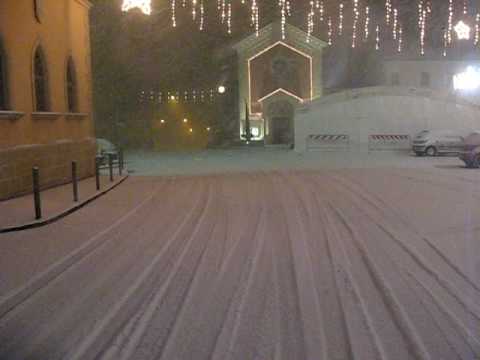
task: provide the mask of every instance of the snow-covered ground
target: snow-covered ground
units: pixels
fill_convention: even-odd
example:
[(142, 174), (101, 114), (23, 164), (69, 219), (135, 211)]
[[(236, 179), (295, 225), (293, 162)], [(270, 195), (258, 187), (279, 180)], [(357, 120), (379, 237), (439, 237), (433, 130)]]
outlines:
[(126, 157), (129, 168), (134, 170), (134, 175), (185, 175), (267, 170), (304, 169), (372, 168), (386, 167), (431, 168), (457, 169), (465, 165), (456, 157), (445, 156), (432, 158), (418, 157), (405, 152), (380, 151), (369, 152), (361, 148), (349, 151), (312, 151), (301, 154), (290, 150), (278, 148), (254, 148), (246, 149), (238, 148), (230, 150), (211, 150), (179, 153), (171, 152), (127, 152)]
[[(229, 163), (225, 154), (168, 155), (136, 160), (130, 155), (130, 166), (139, 174), (186, 174), (186, 164), (203, 164), (187, 170), (208, 174), (216, 163), (222, 163), (226, 171), (245, 171), (232, 174), (192, 176), (134, 177), (93, 204), (49, 227), (0, 237), (0, 243), (8, 255), (0, 251), (0, 359), (116, 359), (210, 360), (429, 359), (476, 359), (480, 357), (480, 171), (463, 169), (455, 158), (418, 159), (396, 154), (376, 154), (373, 160), (364, 154), (322, 156), (320, 170), (291, 170), (290, 162), (298, 164), (297, 154), (289, 153), (283, 159), (277, 150), (252, 160), (252, 153), (232, 155)], [(263, 164), (268, 169), (284, 164), (280, 171), (249, 171)], [(30, 260), (38, 270), (27, 277)], [(68, 238), (68, 246), (63, 245), (61, 233)]]

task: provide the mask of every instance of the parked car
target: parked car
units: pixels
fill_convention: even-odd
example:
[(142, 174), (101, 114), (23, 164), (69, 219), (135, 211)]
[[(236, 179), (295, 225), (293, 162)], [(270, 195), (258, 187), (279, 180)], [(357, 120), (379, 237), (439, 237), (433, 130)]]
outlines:
[(107, 140), (102, 138), (97, 138), (96, 141), (97, 156), (100, 160), (100, 165), (104, 165), (108, 163), (108, 158), (111, 153), (112, 156), (115, 161), (118, 157), (118, 151), (114, 144)]
[(463, 148), (459, 154), (459, 158), (465, 163), (468, 168), (480, 168), (480, 132), (474, 132), (465, 138)]
[(448, 130), (423, 130), (414, 137), (412, 144), (412, 148), (417, 156), (421, 156), (425, 155), (430, 156), (435, 156), (441, 154), (458, 154), (463, 148), (463, 141), (468, 132)]

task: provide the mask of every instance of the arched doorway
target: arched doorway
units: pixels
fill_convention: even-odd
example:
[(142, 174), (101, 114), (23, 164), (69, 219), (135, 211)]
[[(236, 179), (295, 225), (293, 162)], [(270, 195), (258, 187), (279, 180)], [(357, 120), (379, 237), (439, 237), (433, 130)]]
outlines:
[(294, 125), (293, 121), (294, 117), (294, 106), (287, 100), (272, 101), (268, 106), (266, 114), (267, 120), (267, 144), (278, 145), (282, 144), (287, 145), (293, 144), (294, 140)]

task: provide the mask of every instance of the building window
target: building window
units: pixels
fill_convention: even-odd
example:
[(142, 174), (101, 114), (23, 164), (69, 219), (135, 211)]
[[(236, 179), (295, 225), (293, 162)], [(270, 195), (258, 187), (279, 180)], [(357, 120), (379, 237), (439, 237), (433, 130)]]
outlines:
[(41, 23), (42, 17), (42, 0), (33, 0), (33, 5), (34, 15), (37, 22)]
[(1, 42), (0, 43), (0, 110), (6, 110), (8, 109), (7, 76), (7, 70), (6, 55), (3, 49)]
[(424, 87), (425, 88), (430, 87), (430, 74), (427, 72), (422, 72), (421, 75), (420, 83), (420, 87)]
[(49, 100), (48, 87), (48, 76), (45, 59), (42, 49), (39, 46), (35, 52), (34, 59), (34, 81), (35, 103), (35, 110), (38, 112), (48, 112), (50, 108)]
[(391, 74), (391, 85), (394, 86), (399, 86), (400, 84), (399, 73), (397, 72), (395, 72)]
[(76, 75), (74, 63), (72, 58), (69, 58), (67, 62), (66, 75), (66, 84), (67, 98), (68, 112), (73, 113), (78, 112), (77, 94), (77, 90)]

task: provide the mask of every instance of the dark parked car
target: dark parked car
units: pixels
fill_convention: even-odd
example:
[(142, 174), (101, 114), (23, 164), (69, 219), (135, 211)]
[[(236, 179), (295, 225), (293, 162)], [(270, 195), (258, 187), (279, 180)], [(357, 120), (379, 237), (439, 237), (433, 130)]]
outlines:
[(476, 132), (469, 135), (464, 139), (464, 143), (462, 151), (459, 154), (459, 158), (465, 163), (468, 168), (480, 168), (480, 132)]

